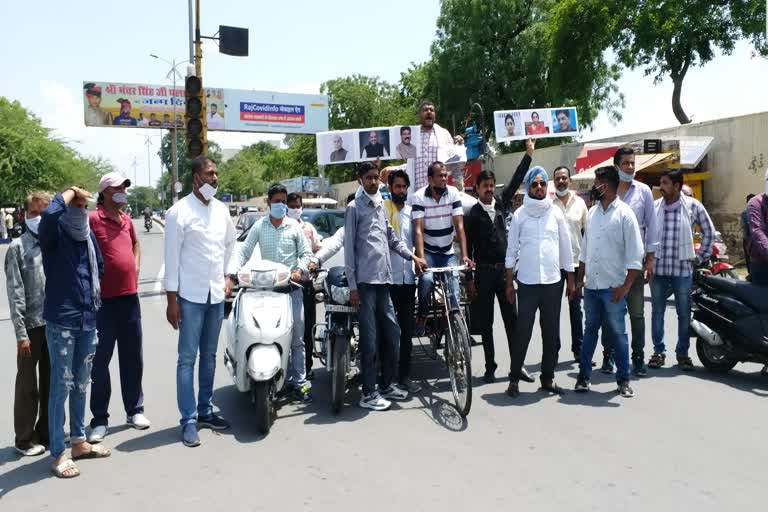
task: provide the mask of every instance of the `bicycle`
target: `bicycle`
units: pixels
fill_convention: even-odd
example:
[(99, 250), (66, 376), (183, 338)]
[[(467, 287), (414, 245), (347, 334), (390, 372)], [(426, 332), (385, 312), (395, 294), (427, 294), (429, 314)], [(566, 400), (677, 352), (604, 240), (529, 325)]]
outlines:
[[(441, 337), (445, 336), (444, 358), (449, 373), (455, 406), (461, 416), (466, 417), (470, 411), (472, 398), (472, 382), (470, 336), (463, 308), (451, 309), (452, 300), (451, 289), (447, 282), (447, 274), (466, 270), (467, 266), (452, 266), (428, 268), (423, 272), (435, 274), (434, 285), (434, 290), (431, 296), (427, 321), (427, 335), (432, 343), (433, 349), (437, 350)], [(456, 302), (460, 304), (460, 297), (456, 297)]]

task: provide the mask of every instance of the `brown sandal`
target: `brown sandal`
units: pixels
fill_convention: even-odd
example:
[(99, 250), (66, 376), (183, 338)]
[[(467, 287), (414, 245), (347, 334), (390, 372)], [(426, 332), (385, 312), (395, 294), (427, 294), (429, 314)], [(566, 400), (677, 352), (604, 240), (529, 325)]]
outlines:
[(663, 367), (665, 363), (665, 354), (654, 353), (649, 360), (648, 367), (654, 369), (658, 369)]
[(687, 356), (678, 356), (677, 359), (678, 366), (681, 370), (686, 371), (694, 371), (694, 366), (693, 362), (691, 358)]

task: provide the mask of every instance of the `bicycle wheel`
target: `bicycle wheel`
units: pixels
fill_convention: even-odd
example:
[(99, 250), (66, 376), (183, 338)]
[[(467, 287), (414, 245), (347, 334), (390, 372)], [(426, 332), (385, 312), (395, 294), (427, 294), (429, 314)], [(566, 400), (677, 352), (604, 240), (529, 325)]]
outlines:
[(446, 333), (446, 345), (448, 349), (445, 354), (456, 408), (462, 417), (466, 417), (470, 411), (472, 398), (472, 387), (471, 354), (468, 330), (463, 318), (458, 312), (450, 312), (450, 328)]

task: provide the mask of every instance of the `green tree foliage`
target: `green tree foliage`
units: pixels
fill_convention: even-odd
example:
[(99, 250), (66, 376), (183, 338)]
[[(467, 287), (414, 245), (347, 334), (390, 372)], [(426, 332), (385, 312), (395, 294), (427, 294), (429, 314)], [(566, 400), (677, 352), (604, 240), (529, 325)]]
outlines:
[(673, 82), (672, 109), (679, 122), (684, 125), (691, 121), (682, 106), (681, 98), (683, 82), (690, 67), (707, 65), (719, 53), (730, 54), (739, 40), (748, 38), (758, 53), (768, 55), (765, 33), (765, 4), (754, 0), (634, 0), (562, 0), (554, 7), (549, 33), (553, 48), (551, 63), (557, 72), (555, 79), (566, 81), (570, 71), (577, 68), (597, 69), (606, 67), (606, 50), (611, 49), (618, 63), (631, 68), (641, 68), (658, 83), (668, 76)]
[(0, 96), (0, 204), (5, 205), (21, 203), (29, 192), (36, 190), (57, 191), (67, 186), (75, 184), (92, 191), (96, 189), (100, 176), (113, 170), (112, 164), (101, 158), (83, 158), (72, 148), (63, 141), (53, 136), (50, 130), (42, 126), (40, 120), (15, 101), (12, 102)]
[(133, 215), (138, 215), (143, 211), (145, 207), (149, 206), (152, 211), (160, 210), (163, 206), (158, 196), (158, 191), (155, 187), (138, 186), (127, 188), (128, 193), (129, 205), (133, 210)]
[[(189, 194), (192, 190), (192, 183), (191, 162), (186, 156), (187, 152), (185, 134), (184, 130), (177, 130), (177, 146), (178, 178), (182, 185), (182, 191), (179, 195), (180, 197)], [(172, 197), (171, 181), (172, 169), (172, 145), (173, 131), (168, 131), (163, 137), (158, 155), (160, 157), (166, 172), (163, 173), (158, 182), (158, 190), (165, 190), (167, 197)], [(208, 157), (212, 159), (218, 166), (222, 160), (222, 152), (220, 147), (216, 142), (208, 140)]]

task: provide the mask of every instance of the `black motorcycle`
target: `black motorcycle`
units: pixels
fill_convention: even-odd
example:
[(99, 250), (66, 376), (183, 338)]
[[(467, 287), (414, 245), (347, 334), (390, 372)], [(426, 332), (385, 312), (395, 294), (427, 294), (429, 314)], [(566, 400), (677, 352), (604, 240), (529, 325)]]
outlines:
[(768, 289), (743, 281), (712, 276), (705, 272), (697, 271), (694, 276), (694, 289), (692, 293), (692, 306), (691, 335), (697, 337), (696, 348), (698, 356), (704, 366), (711, 371), (725, 373), (729, 371), (739, 362), (750, 362), (768, 365)]
[(152, 229), (152, 218), (148, 216), (145, 216), (144, 222), (144, 226), (147, 233), (148, 232)]

